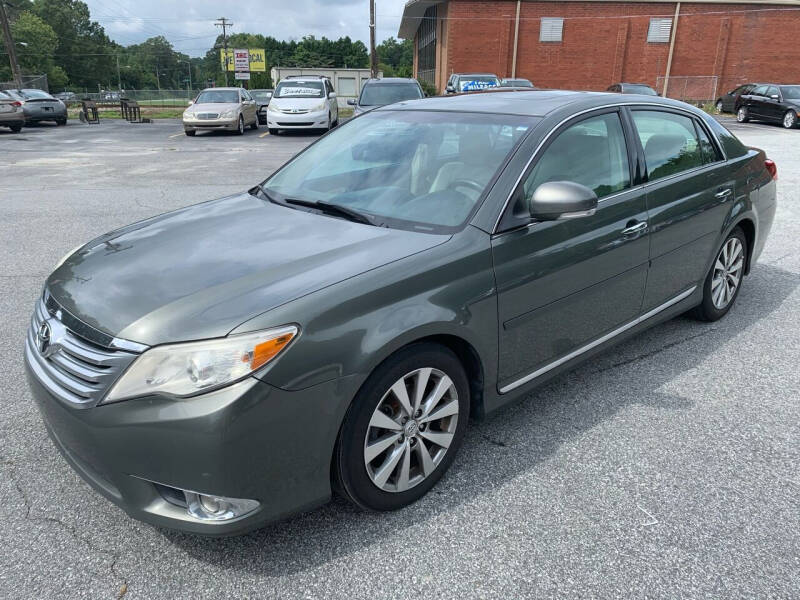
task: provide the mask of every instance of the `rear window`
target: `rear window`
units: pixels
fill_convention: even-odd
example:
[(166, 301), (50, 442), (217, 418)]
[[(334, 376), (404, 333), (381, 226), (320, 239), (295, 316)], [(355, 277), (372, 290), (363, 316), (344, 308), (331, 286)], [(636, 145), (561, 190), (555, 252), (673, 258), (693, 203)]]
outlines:
[(323, 97), (324, 91), (324, 84), (320, 81), (309, 81), (290, 80), (286, 81), (282, 81), (276, 88), (274, 95), (277, 98), (290, 98), (294, 97), (311, 98), (319, 98)]
[(648, 86), (644, 85), (625, 85), (625, 92), (633, 94), (639, 94), (656, 96), (658, 95), (655, 90)]
[(22, 90), (21, 95), (27, 99), (49, 99), (53, 97), (51, 95), (41, 90)]
[(412, 83), (394, 84), (386, 84), (374, 83), (365, 85), (362, 92), (359, 104), (363, 106), (377, 106), (390, 104), (406, 100), (418, 99), (422, 97), (419, 85)]
[(458, 79), (458, 87), (459, 91), (471, 91), (485, 89), (491, 87), (495, 87), (499, 85), (499, 81), (497, 77), (491, 76), (465, 76)]

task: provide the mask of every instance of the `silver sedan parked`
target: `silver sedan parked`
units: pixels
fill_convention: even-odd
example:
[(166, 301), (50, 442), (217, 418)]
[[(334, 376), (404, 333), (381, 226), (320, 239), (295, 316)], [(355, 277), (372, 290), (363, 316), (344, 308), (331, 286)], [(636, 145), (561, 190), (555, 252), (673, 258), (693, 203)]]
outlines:
[(257, 104), (248, 91), (242, 88), (229, 87), (231, 88), (209, 88), (200, 92), (194, 101), (190, 101), (190, 105), (183, 113), (183, 125), (187, 136), (194, 136), (197, 131), (210, 130), (221, 130), (236, 131), (239, 135), (243, 135), (246, 125), (258, 130)]
[(9, 127), (12, 132), (16, 133), (20, 132), (25, 121), (24, 114), (22, 106), (22, 102), (5, 93), (0, 90), (0, 126)]
[(58, 125), (65, 125), (67, 122), (67, 108), (65, 104), (48, 93), (39, 89), (13, 89), (6, 92), (10, 96), (22, 103), (25, 123), (30, 124), (35, 122), (48, 121), (53, 121)]

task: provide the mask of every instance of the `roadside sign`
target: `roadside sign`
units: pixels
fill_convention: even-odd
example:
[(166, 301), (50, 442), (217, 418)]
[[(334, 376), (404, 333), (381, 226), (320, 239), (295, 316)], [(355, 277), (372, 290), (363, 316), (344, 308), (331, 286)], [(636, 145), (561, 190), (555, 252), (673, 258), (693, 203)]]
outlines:
[(234, 78), (237, 80), (250, 80), (250, 72), (238, 72), (238, 70), (235, 74)]
[(245, 71), (249, 71), (249, 53), (247, 49), (234, 49), (234, 68), (236, 72)]
[(264, 48), (251, 48), (243, 51), (248, 53), (249, 66), (242, 68), (238, 65), (246, 64), (241, 61), (235, 65), (234, 53), (242, 50), (227, 49), (227, 55), (224, 49), (220, 49), (220, 65), (223, 70), (232, 71), (266, 72), (266, 57)]

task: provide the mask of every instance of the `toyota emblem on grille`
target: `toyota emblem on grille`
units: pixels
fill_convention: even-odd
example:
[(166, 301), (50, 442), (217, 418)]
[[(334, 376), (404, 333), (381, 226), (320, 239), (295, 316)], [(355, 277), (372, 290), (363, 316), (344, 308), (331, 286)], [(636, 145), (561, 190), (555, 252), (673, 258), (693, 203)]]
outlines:
[(39, 351), (44, 355), (47, 351), (50, 345), (51, 333), (50, 327), (48, 322), (44, 321), (40, 326), (37, 334), (38, 346)]

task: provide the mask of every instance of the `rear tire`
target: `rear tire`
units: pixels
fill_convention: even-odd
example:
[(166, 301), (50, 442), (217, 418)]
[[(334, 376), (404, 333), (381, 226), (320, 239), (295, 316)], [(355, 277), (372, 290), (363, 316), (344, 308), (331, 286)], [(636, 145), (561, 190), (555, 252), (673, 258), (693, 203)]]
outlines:
[(67, 120), (65, 117), (64, 119), (60, 119), (56, 121), (57, 126), (62, 126), (66, 125), (67, 121)]
[(750, 120), (748, 108), (744, 107), (740, 107), (737, 111), (737, 122), (742, 123), (746, 123)]
[(720, 114), (723, 113), (723, 104), (722, 100), (718, 100), (715, 106), (716, 108), (716, 112)]
[(13, 125), (9, 127), (13, 133), (20, 133), (22, 129), (22, 125)]
[[(385, 361), (372, 373), (356, 396), (345, 418), (334, 453), (334, 474), (339, 492), (356, 505), (368, 510), (385, 511), (399, 509), (418, 500), (432, 488), (450, 466), (462, 442), (466, 430), (470, 407), (469, 387), (466, 373), (459, 359), (448, 349), (432, 343), (417, 343), (402, 349)], [(395, 390), (405, 391), (405, 404)], [(422, 392), (417, 395), (418, 384)]]
[(733, 305), (741, 288), (748, 254), (747, 238), (741, 228), (736, 227), (723, 242), (705, 279), (703, 287), (703, 301), (692, 312), (694, 317), (702, 321), (713, 322), (724, 317)]
[(259, 126), (259, 121), (257, 117), (256, 118), (250, 127), (254, 130), (258, 130)]
[(797, 113), (793, 110), (788, 110), (785, 114), (782, 121), (784, 128), (788, 129), (792, 129), (796, 127), (798, 121), (797, 117)]

